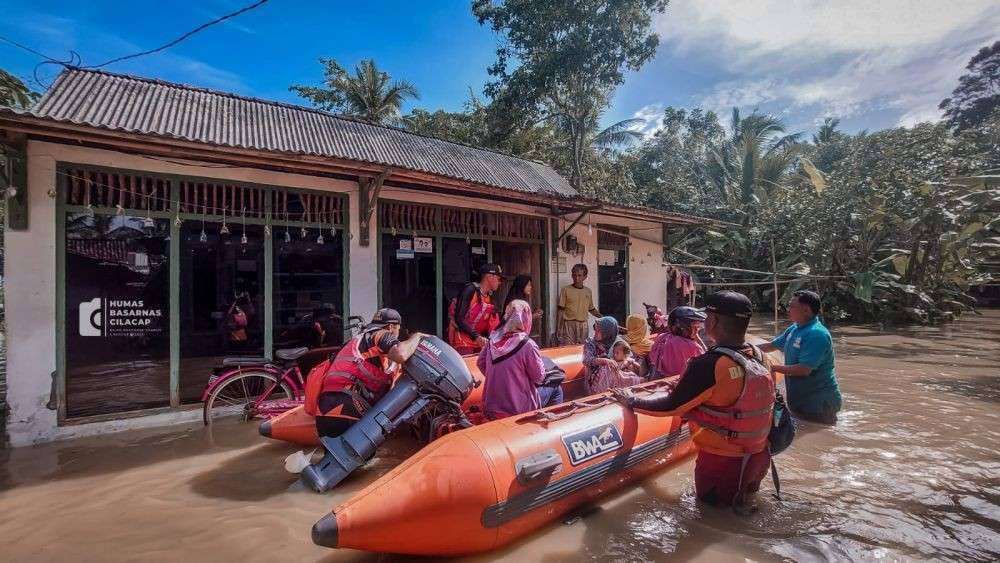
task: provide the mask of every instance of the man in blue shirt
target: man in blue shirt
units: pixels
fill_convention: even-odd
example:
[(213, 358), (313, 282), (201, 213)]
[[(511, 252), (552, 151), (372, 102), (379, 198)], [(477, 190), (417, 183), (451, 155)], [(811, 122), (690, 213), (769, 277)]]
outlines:
[(794, 323), (770, 343), (761, 346), (762, 351), (782, 350), (785, 357), (785, 365), (772, 365), (772, 372), (785, 373), (788, 407), (800, 418), (826, 424), (835, 424), (842, 402), (834, 366), (834, 354), (831, 335), (818, 318), (821, 303), (819, 295), (811, 291), (796, 291), (787, 308), (789, 317)]

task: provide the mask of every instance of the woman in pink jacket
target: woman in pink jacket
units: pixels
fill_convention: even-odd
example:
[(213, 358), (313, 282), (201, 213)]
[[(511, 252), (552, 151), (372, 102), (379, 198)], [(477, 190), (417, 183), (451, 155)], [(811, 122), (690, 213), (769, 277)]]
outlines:
[(531, 306), (524, 300), (514, 300), (508, 304), (504, 313), (505, 323), (490, 334), (487, 345), (483, 347), (477, 361), (477, 366), (485, 378), (485, 386), (483, 394), (484, 414), (490, 421), (539, 409), (540, 403), (537, 388), (544, 380), (545, 370), (538, 345), (530, 338), (532, 319)]
[(649, 354), (650, 365), (655, 378), (669, 377), (683, 373), (689, 360), (704, 353), (707, 348), (699, 336), (699, 332), (706, 317), (705, 313), (691, 307), (681, 306), (671, 311), (668, 317), (668, 328), (667, 332), (660, 334), (654, 342)]

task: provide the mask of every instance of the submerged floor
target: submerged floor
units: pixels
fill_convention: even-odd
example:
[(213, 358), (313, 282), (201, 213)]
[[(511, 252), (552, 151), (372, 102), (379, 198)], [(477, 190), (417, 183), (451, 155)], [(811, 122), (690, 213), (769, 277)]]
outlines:
[[(884, 331), (871, 327), (843, 327), (834, 331), (846, 408), (836, 429), (804, 426), (791, 450), (778, 458), (785, 500), (780, 503), (763, 494), (760, 512), (747, 518), (697, 505), (692, 497), (692, 462), (688, 461), (505, 550), (477, 558), (483, 560), (644, 560), (674, 558), (703, 560), (924, 559), (999, 560), (1000, 545), (1000, 311), (989, 311), (983, 317), (969, 316), (951, 326)], [(392, 560), (384, 556), (317, 548), (308, 540), (311, 525), (331, 507), (405, 458), (416, 446), (404, 439), (393, 440), (364, 472), (330, 495), (317, 495), (303, 489), (282, 467), (283, 458), (295, 448), (260, 439), (253, 424), (206, 431), (200, 426), (136, 432), (0, 452), (0, 560), (16, 561), (238, 560), (242, 562), (284, 560), (313, 561)]]

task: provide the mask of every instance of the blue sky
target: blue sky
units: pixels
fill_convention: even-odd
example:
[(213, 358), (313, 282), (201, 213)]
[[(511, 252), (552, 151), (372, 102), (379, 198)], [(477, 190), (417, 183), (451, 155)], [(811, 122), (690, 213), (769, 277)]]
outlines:
[[(667, 12), (655, 20), (662, 42), (655, 58), (641, 70), (631, 74), (616, 94), (606, 121), (636, 116), (647, 118), (646, 131), (654, 131), (663, 106), (704, 107), (727, 113), (733, 105), (780, 114), (792, 130), (810, 131), (826, 116), (841, 117), (846, 130), (875, 129), (938, 119), (937, 103), (951, 91), (970, 56), (982, 45), (1000, 38), (1000, 3), (987, 0), (948, 2), (901, 0), (821, 2), (817, 0), (674, 0)], [(471, 88), (478, 93), (487, 79), (496, 37), (472, 18), (467, 0), (338, 2), (273, 0), (257, 9), (205, 31), (163, 53), (109, 66), (108, 70), (153, 77), (264, 98), (304, 103), (287, 89), (293, 83), (317, 84), (321, 76), (318, 57), (331, 56), (348, 66), (369, 56), (394, 76), (414, 82), (422, 97), (407, 107), (460, 110)], [(155, 47), (210, 19), (246, 4), (249, 0), (158, 1), (112, 2), (107, 0), (15, 2), (0, 0), (0, 33), (59, 59), (73, 50), (81, 55), (85, 64), (95, 64), (120, 55)], [(38, 58), (0, 42), (0, 66), (28, 80)], [(40, 72), (50, 79), (57, 68), (49, 65)]]

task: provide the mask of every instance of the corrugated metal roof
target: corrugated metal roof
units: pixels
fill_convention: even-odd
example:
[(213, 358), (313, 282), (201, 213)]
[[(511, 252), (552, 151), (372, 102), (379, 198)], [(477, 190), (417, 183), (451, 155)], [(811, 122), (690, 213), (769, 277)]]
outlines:
[(521, 192), (573, 196), (577, 194), (563, 177), (546, 165), (486, 150), (419, 135), (396, 128), (377, 125), (313, 109), (139, 77), (78, 69), (66, 69), (33, 108), (16, 113), (105, 129), (165, 137), (216, 145), (264, 151), (331, 157), (423, 172)]

